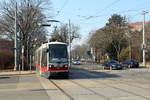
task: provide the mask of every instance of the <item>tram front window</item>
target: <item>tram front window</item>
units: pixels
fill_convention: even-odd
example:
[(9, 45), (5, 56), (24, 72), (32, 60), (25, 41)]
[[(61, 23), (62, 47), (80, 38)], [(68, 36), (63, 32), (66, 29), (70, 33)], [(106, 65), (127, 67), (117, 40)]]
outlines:
[(61, 44), (53, 44), (49, 45), (49, 57), (50, 63), (64, 63), (68, 62), (68, 57), (67, 50), (67, 46), (65, 45), (61, 45), (63, 44), (59, 45)]

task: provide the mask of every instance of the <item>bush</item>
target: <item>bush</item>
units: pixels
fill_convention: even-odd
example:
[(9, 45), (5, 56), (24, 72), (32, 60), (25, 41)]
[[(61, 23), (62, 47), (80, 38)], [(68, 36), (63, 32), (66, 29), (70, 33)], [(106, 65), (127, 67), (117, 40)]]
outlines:
[(8, 40), (2, 39), (0, 41), (0, 69), (4, 69), (13, 68), (13, 64), (14, 60), (13, 52), (12, 47), (13, 49), (12, 44), (12, 42)]

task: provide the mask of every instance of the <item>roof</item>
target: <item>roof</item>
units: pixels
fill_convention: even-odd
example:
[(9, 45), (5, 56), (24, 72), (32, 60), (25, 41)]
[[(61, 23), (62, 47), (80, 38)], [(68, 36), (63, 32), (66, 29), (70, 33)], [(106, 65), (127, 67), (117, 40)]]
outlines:
[[(140, 25), (144, 23), (142, 22), (135, 22), (133, 23), (128, 24), (130, 25)], [(146, 21), (145, 24), (150, 24), (150, 21)]]
[(38, 49), (38, 50), (43, 48), (47, 48), (48, 45), (53, 44), (59, 44), (68, 45), (66, 43), (60, 42), (47, 42), (49, 43), (45, 43), (41, 45)]
[(45, 44), (61, 44), (68, 45), (66, 43), (60, 42), (49, 42)]
[[(135, 23), (130, 23), (129, 25), (132, 29), (137, 30), (141, 30), (143, 26), (143, 22), (133, 22)], [(145, 24), (150, 24), (150, 21), (146, 21)]]

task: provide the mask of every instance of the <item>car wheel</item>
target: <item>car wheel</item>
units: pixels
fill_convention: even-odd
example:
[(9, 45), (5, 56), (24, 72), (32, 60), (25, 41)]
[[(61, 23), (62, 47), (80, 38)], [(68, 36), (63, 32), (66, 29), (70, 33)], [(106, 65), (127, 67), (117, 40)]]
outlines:
[(113, 68), (110, 64), (110, 70), (114, 69)]
[(124, 66), (122, 69), (125, 70), (128, 68)]
[(128, 68), (131, 68), (130, 64), (129, 66), (128, 64)]

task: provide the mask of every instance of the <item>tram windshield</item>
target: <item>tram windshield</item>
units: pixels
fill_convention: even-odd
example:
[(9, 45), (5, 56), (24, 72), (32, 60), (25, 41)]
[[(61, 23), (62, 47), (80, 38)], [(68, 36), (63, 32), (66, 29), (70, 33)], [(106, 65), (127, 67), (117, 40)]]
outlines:
[(67, 45), (57, 44), (50, 44), (49, 47), (49, 57), (50, 63), (64, 63), (68, 62), (68, 58)]

